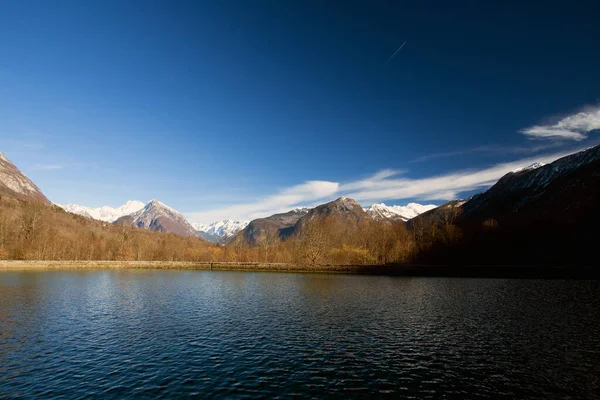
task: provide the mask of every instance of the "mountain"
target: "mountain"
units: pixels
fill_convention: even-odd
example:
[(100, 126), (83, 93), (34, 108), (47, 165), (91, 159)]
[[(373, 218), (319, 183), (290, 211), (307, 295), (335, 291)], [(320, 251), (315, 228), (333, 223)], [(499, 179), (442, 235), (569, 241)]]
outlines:
[(119, 218), (133, 213), (140, 210), (145, 207), (145, 204), (139, 201), (131, 200), (116, 208), (105, 206), (96, 208), (92, 208), (74, 204), (61, 205), (57, 204), (60, 207), (67, 211), (72, 213), (107, 222), (113, 222)]
[(114, 223), (124, 225), (137, 227), (154, 231), (173, 233), (182, 236), (186, 236), (197, 237), (198, 235), (194, 228), (179, 212), (157, 200), (152, 200), (140, 210), (129, 215), (118, 218)]
[(286, 213), (276, 214), (266, 218), (257, 219), (250, 222), (247, 227), (236, 235), (234, 241), (242, 241), (250, 245), (256, 245), (260, 237), (265, 235), (283, 240), (301, 235), (310, 226), (326, 221), (335, 221), (336, 227), (342, 235), (349, 229), (357, 226), (359, 222), (366, 220), (371, 220), (369, 214), (357, 203), (352, 199), (345, 197), (341, 197), (333, 201), (323, 204), (311, 209), (307, 208), (299, 208)]
[(285, 213), (275, 214), (265, 218), (261, 218), (253, 220), (242, 230), (235, 235), (234, 241), (241, 241), (251, 245), (257, 244), (257, 239), (263, 234), (268, 233), (277, 234), (279, 237), (284, 238), (288, 236), (291, 230), (298, 220), (309, 212), (309, 208), (298, 208)]
[(507, 218), (511, 219), (536, 216), (554, 219), (563, 219), (577, 210), (595, 205), (592, 200), (596, 198), (599, 186), (594, 186), (598, 181), (596, 171), (600, 162), (600, 145), (565, 157), (546, 165), (537, 164), (532, 169), (531, 167), (511, 172), (503, 176), (498, 182), (485, 192), (472, 198), (462, 206), (464, 219)]
[(600, 221), (600, 145), (565, 157), (546, 165), (537, 165), (508, 173), (487, 191), (472, 197), (462, 204), (457, 203), (453, 206), (442, 206), (421, 215), (409, 222), (416, 234), (418, 230), (437, 232), (436, 238), (444, 238), (444, 230), (448, 222), (459, 230), (449, 231), (451, 239), (433, 246), (416, 261), (420, 263), (500, 264), (509, 265), (596, 265), (597, 231)]
[(357, 227), (360, 222), (371, 219), (371, 217), (354, 199), (343, 196), (335, 200), (318, 206), (309, 210), (307, 214), (299, 219), (288, 231), (288, 235), (292, 235), (301, 236), (310, 225), (320, 226), (319, 223), (330, 222), (336, 226), (332, 228), (342, 236), (349, 231)]
[(357, 202), (352, 199), (343, 196), (335, 200), (318, 206), (312, 209), (310, 209), (306, 215), (299, 219), (295, 226), (295, 231), (304, 224), (312, 220), (336, 217), (341, 217), (354, 223), (369, 217), (369, 215)]
[(48, 205), (52, 204), (36, 185), (24, 174), (2, 153), (0, 153), (0, 195), (26, 200), (33, 200), (40, 201)]
[(248, 225), (250, 221), (221, 220), (223, 221), (218, 221), (211, 224), (200, 224), (196, 223), (192, 225), (198, 232), (202, 238), (212, 242), (225, 242)]
[(423, 205), (416, 203), (410, 203), (405, 206), (387, 206), (383, 203), (371, 205), (366, 211), (374, 220), (382, 220), (407, 221), (421, 214), (437, 207), (436, 205)]
[(407, 226), (412, 227), (416, 225), (422, 226), (424, 225), (431, 225), (432, 223), (441, 224), (446, 221), (450, 220), (455, 221), (457, 217), (462, 214), (462, 206), (469, 200), (459, 199), (457, 200), (453, 200), (424, 212), (407, 221)]

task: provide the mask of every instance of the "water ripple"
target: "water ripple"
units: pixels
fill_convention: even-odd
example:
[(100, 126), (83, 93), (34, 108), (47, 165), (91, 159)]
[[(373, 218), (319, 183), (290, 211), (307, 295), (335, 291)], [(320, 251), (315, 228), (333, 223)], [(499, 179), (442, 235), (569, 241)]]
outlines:
[(597, 361), (600, 356), (600, 282), (576, 281), (437, 279), (193, 271), (88, 271), (0, 272), (0, 398), (180, 398), (185, 396), (207, 398), (286, 398), (298, 396), (310, 398), (445, 398), (599, 398), (600, 384)]

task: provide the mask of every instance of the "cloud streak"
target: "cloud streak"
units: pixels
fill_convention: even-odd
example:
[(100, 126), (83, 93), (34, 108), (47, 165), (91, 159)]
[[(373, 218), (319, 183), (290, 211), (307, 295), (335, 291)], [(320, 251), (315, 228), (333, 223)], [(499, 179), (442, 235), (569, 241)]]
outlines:
[(460, 193), (486, 188), (492, 185), (501, 177), (507, 173), (535, 162), (549, 163), (570, 153), (558, 153), (542, 156), (525, 158), (516, 161), (497, 164), (483, 169), (458, 171), (420, 179), (401, 178), (373, 180), (365, 180), (366, 184), (358, 184), (341, 185), (340, 190), (345, 191), (351, 189), (344, 194), (360, 202), (373, 202), (385, 200), (416, 198), (423, 200), (451, 200), (460, 197)]
[(400, 47), (390, 56), (384, 65), (387, 65), (400, 51), (404, 46), (407, 42), (405, 40)]
[(63, 168), (63, 165), (55, 164), (34, 164), (31, 168), (31, 169), (38, 170), (58, 170)]
[(563, 144), (559, 142), (552, 142), (531, 146), (481, 146), (450, 151), (423, 155), (407, 162), (412, 163), (421, 163), (435, 159), (453, 157), (471, 154), (494, 155), (520, 154), (535, 153), (553, 148), (559, 147)]
[(417, 199), (424, 201), (444, 201), (459, 198), (461, 193), (476, 190), (482, 190), (492, 185), (501, 177), (509, 172), (537, 162), (549, 163), (573, 152), (569, 151), (525, 158), (514, 161), (497, 164), (481, 169), (462, 170), (419, 179), (414, 179), (403, 176), (404, 171), (389, 169), (382, 170), (368, 177), (341, 184), (337, 182), (325, 181), (309, 181), (302, 184), (283, 189), (275, 194), (249, 202), (201, 212), (185, 213), (192, 222), (210, 223), (222, 219), (253, 219), (267, 216), (302, 206), (313, 206), (319, 203), (332, 200), (336, 197), (344, 195), (363, 203), (378, 202), (386, 200)]
[(548, 125), (537, 125), (518, 131), (531, 138), (536, 139), (561, 140), (569, 140), (580, 141), (585, 140), (590, 132), (600, 129), (600, 106), (586, 108), (582, 111), (563, 118), (554, 124)]
[(335, 195), (339, 190), (339, 183), (326, 181), (306, 181), (308, 182), (280, 190), (277, 194), (258, 199), (253, 202), (239, 204), (203, 212), (196, 212), (186, 213), (186, 217), (193, 222), (211, 223), (218, 220), (225, 219), (253, 219), (267, 216), (275, 213), (288, 211), (297, 206)]

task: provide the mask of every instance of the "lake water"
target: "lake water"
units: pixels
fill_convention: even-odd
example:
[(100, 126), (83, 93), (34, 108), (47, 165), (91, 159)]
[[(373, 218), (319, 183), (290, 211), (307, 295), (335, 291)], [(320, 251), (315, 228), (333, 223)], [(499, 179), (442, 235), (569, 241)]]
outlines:
[(0, 272), (0, 397), (77, 398), (92, 396), (107, 398), (138, 397), (145, 398), (196, 396), (203, 398), (326, 397), (363, 398), (371, 397), (460, 398), (486, 397), (525, 398), (600, 398), (600, 281), (569, 281), (421, 278), (233, 272), (126, 270), (58, 271)]

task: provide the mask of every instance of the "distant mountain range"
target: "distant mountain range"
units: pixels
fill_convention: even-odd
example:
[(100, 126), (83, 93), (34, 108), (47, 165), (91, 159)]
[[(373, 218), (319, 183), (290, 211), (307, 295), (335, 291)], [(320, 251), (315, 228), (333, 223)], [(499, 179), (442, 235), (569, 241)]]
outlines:
[(143, 202), (135, 200), (131, 200), (116, 208), (105, 206), (94, 208), (87, 207), (75, 204), (59, 205), (58, 206), (69, 212), (107, 222), (115, 222), (118, 218), (135, 213), (146, 206)]
[(436, 207), (435, 205), (423, 205), (416, 203), (410, 203), (406, 206), (387, 206), (382, 203), (373, 205), (365, 209), (352, 199), (343, 196), (335, 200), (313, 208), (303, 208), (295, 209), (286, 213), (272, 215), (272, 216), (251, 221), (236, 237), (236, 240), (242, 240), (251, 245), (256, 244), (258, 238), (262, 235), (276, 233), (280, 239), (286, 239), (296, 233), (301, 232), (310, 221), (328, 218), (335, 218), (350, 226), (355, 225), (360, 221), (367, 219), (379, 221), (405, 222), (424, 212), (428, 211)]
[[(151, 230), (163, 231), (190, 236), (196, 235), (211, 242), (224, 242), (248, 225), (249, 221), (222, 220), (210, 224), (189, 224), (187, 220), (179, 212), (157, 200), (153, 200), (147, 204), (136, 200), (129, 200), (125, 204), (115, 208), (108, 206), (93, 208), (75, 204), (56, 205), (69, 212), (102, 221), (123, 223)], [(155, 221), (160, 217), (160, 223)], [(194, 233), (189, 229), (191, 225)], [(153, 218), (155, 222), (150, 222)]]
[(436, 205), (423, 205), (416, 203), (410, 203), (405, 206), (387, 206), (383, 203), (378, 204), (374, 204), (365, 210), (376, 220), (394, 220), (407, 221), (421, 214), (437, 207)]
[[(288, 212), (250, 221), (222, 220), (210, 224), (190, 223), (177, 211), (156, 200), (146, 204), (132, 199), (119, 207), (114, 208), (109, 206), (93, 208), (75, 204), (57, 205), (69, 212), (107, 222), (134, 225), (138, 227), (152, 230), (163, 231), (189, 236), (195, 235), (211, 242), (220, 243), (226, 243), (240, 231), (244, 231), (244, 235), (249, 243), (254, 243), (256, 235), (265, 231), (277, 230), (282, 237), (287, 237), (297, 229), (293, 227), (298, 220), (306, 214), (310, 214), (309, 220), (316, 214), (331, 213), (336, 213), (353, 210), (354, 214), (364, 217), (370, 217), (375, 220), (406, 221), (437, 206), (434, 205), (423, 205), (416, 203), (410, 203), (406, 206), (387, 206), (382, 203), (373, 205), (365, 210), (352, 200), (343, 197), (336, 201), (312, 208), (297, 208)], [(148, 221), (158, 218), (160, 213), (160, 223)], [(161, 212), (168, 209), (170, 212)], [(189, 225), (194, 231), (193, 235)]]
[[(406, 224), (419, 249), (417, 263), (510, 263), (577, 265), (595, 262), (596, 231), (600, 223), (600, 145), (559, 159), (547, 165), (537, 163), (508, 173), (489, 189), (466, 200), (455, 200), (438, 207), (413, 203), (403, 206), (390, 206), (375, 204), (365, 209), (353, 200), (345, 197), (311, 208), (300, 208), (248, 222), (225, 220), (206, 225), (189, 223), (178, 211), (154, 199), (145, 205), (138, 201), (129, 201), (117, 208), (107, 207), (92, 208), (71, 204), (60, 206), (67, 211), (97, 220), (189, 237), (202, 237), (210, 241), (243, 243), (253, 246), (275, 238), (286, 241), (301, 236), (308, 229), (321, 226), (319, 222), (328, 221), (327, 230), (340, 237), (364, 222), (369, 229), (384, 225), (370, 225), (369, 221), (384, 222), (388, 228), (394, 224)], [(57, 210), (36, 185), (0, 152), (0, 198), (7, 204), (22, 204), (13, 200), (45, 204)], [(35, 216), (19, 219), (9, 206), (6, 210), (20, 223), (30, 223), (25, 239), (34, 231)], [(81, 219), (63, 219), (64, 224), (82, 223), (82, 228), (88, 223)]]
[(192, 223), (192, 225), (202, 238), (212, 242), (225, 242), (232, 237), (238, 232), (246, 227), (250, 221), (222, 220), (208, 224)]

